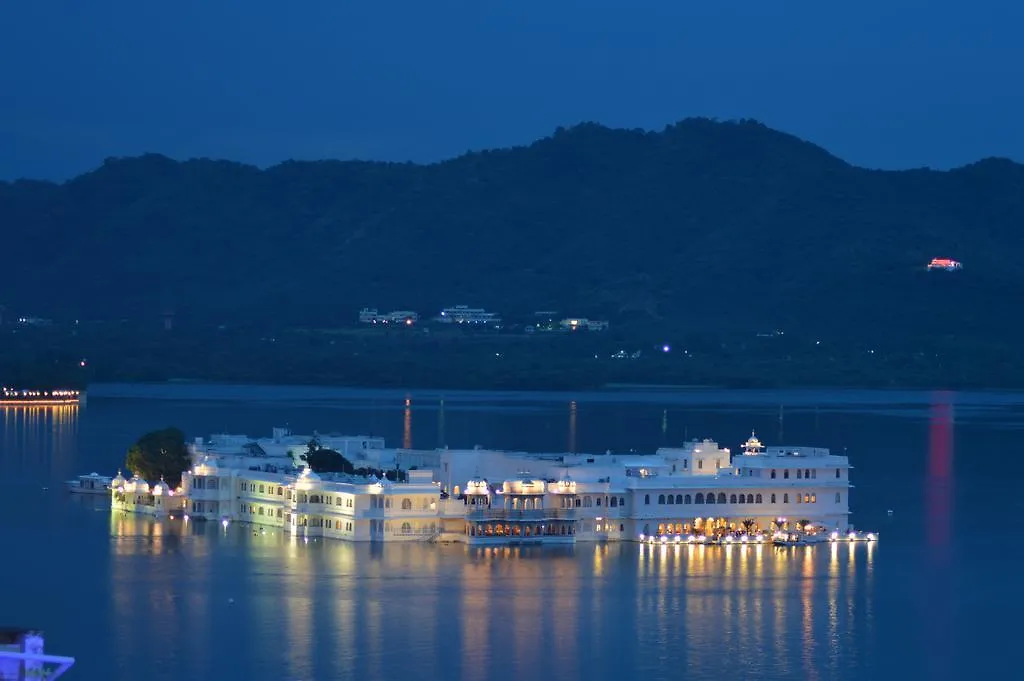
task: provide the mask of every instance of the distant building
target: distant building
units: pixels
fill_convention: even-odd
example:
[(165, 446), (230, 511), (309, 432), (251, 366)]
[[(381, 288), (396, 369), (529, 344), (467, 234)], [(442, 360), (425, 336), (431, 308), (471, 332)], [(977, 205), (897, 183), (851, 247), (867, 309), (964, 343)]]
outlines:
[(22, 325), (43, 327), (52, 325), (52, 320), (38, 317), (29, 316), (27, 317), (18, 317), (18, 323)]
[(501, 319), (496, 313), (488, 312), (482, 308), (471, 308), (465, 305), (459, 305), (442, 309), (439, 316), (434, 319), (439, 323), (450, 324), (491, 325), (495, 325), (500, 323)]
[(561, 320), (559, 324), (560, 328), (569, 332), (582, 330), (589, 331), (600, 331), (607, 330), (609, 326), (609, 322), (603, 321), (590, 320), (586, 318), (582, 318), (575, 317)]
[(962, 263), (955, 260), (943, 258), (934, 258), (927, 266), (927, 270), (931, 271), (935, 270), (946, 271), (957, 271), (962, 270)]
[(372, 325), (401, 325), (412, 326), (418, 322), (419, 318), (418, 312), (402, 310), (385, 313), (379, 313), (376, 308), (363, 308), (359, 314), (359, 322)]

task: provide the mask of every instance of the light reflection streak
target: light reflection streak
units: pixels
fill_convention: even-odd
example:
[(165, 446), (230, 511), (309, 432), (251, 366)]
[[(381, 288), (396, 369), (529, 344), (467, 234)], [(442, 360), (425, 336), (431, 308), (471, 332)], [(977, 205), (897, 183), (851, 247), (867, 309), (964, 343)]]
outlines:
[(77, 444), (77, 430), (80, 405), (76, 404), (44, 405), (9, 405), (0, 405), (3, 424), (2, 451), (5, 455), (0, 458), (0, 472), (5, 477), (23, 476), (27, 473), (43, 474), (49, 478), (70, 476)]
[(405, 449), (412, 449), (412, 430), (411, 415), (412, 417), (411, 401), (410, 397), (406, 396), (404, 404), (403, 419), (403, 434), (402, 447)]
[(577, 401), (571, 400), (569, 406), (568, 440), (568, 453), (576, 453), (577, 437)]

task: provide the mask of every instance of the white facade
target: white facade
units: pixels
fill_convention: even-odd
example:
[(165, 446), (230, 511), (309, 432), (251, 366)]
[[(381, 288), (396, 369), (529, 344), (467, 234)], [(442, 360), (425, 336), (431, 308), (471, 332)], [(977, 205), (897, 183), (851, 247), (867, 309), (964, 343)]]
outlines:
[[(114, 508), (160, 514), (179, 508), (193, 518), (227, 522), (240, 521), (275, 526), (300, 536), (321, 536), (357, 541), (397, 541), (447, 539), (477, 543), (602, 541), (696, 536), (715, 540), (739, 533), (755, 535), (813, 525), (844, 534), (849, 528), (849, 461), (820, 447), (766, 448), (752, 435), (738, 455), (710, 440), (694, 440), (678, 448), (661, 448), (654, 454), (532, 454), (479, 449), (419, 451), (369, 447), (372, 438), (333, 436), (339, 452), (349, 443), (354, 453), (392, 452), (394, 464), (407, 471), (408, 482), (394, 482), (335, 474), (316, 475), (288, 453), (255, 455), (247, 437), (241, 451), (215, 436), (209, 446), (193, 446), (193, 468), (184, 474), (181, 490), (173, 492), (160, 482), (150, 489), (143, 480), (114, 478)], [(310, 439), (274, 431), (279, 446)]]
[(567, 318), (563, 319), (558, 323), (561, 329), (567, 331), (576, 331), (580, 330), (593, 331), (603, 331), (608, 329), (609, 323), (605, 321), (592, 320), (585, 318)]
[(465, 305), (460, 305), (452, 307), (444, 308), (435, 321), (447, 324), (495, 324), (500, 323), (501, 319), (494, 313), (488, 312), (481, 308), (471, 308)]

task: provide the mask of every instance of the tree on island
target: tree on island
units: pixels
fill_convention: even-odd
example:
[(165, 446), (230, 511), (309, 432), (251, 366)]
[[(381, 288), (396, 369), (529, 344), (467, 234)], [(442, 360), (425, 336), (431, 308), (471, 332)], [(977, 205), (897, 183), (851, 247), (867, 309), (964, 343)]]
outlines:
[(316, 473), (335, 473), (352, 474), (355, 470), (355, 466), (340, 453), (334, 450), (322, 447), (317, 440), (313, 439), (307, 444), (307, 452), (300, 457)]
[(154, 481), (161, 478), (172, 488), (176, 488), (180, 483), (182, 474), (189, 469), (191, 462), (184, 435), (180, 429), (173, 427), (147, 432), (128, 449), (125, 461), (126, 469), (149, 481)]

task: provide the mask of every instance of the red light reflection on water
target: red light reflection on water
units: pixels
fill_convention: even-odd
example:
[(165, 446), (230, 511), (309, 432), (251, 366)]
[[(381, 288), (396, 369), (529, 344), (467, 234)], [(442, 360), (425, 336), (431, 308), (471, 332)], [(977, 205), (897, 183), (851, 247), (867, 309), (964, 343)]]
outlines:
[(927, 673), (922, 677), (937, 680), (950, 678), (957, 666), (955, 660), (957, 644), (953, 636), (955, 618), (951, 601), (943, 596), (953, 588), (952, 555), (954, 420), (953, 392), (937, 391), (931, 397), (927, 470), (925, 482), (925, 519), (928, 550), (928, 575), (924, 583), (925, 587), (923, 610), (927, 612), (927, 625), (923, 632), (926, 648), (932, 652), (943, 650), (943, 654), (927, 654)]
[(952, 471), (954, 448), (953, 436), (954, 424), (953, 394), (948, 391), (938, 391), (932, 394), (929, 437), (928, 460), (926, 482), (926, 521), (928, 542), (931, 547), (943, 547), (942, 553), (947, 555), (951, 542), (953, 476)]

